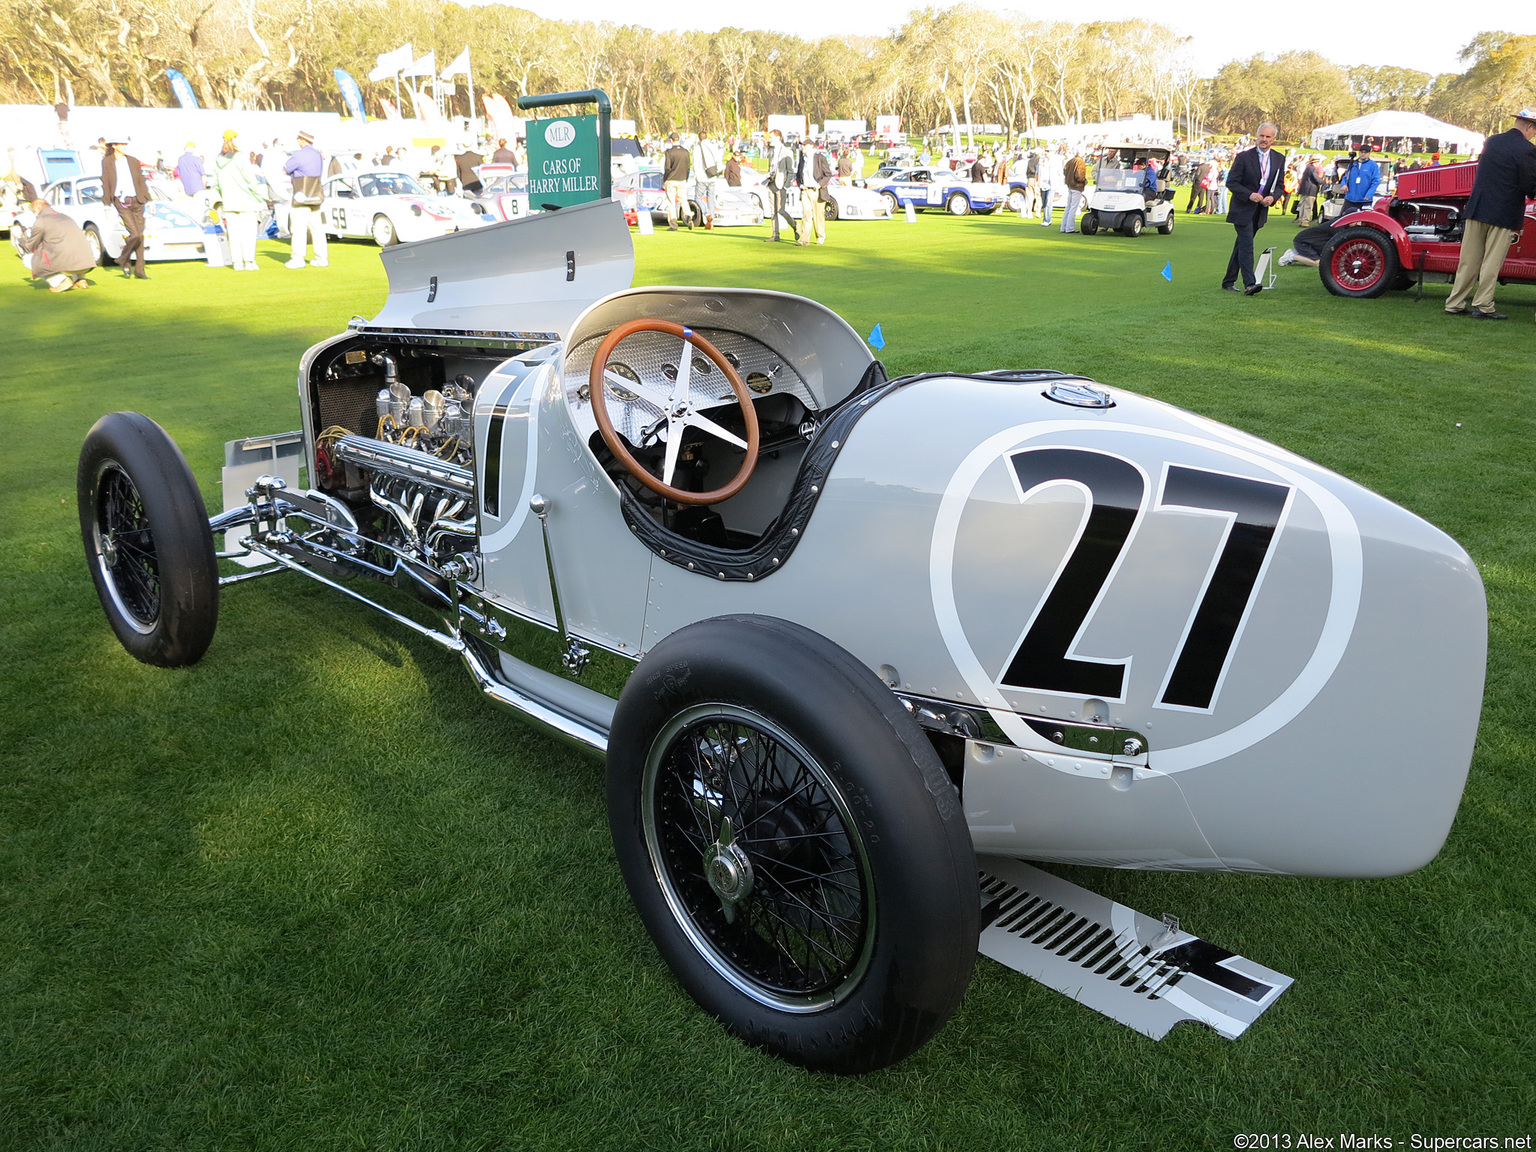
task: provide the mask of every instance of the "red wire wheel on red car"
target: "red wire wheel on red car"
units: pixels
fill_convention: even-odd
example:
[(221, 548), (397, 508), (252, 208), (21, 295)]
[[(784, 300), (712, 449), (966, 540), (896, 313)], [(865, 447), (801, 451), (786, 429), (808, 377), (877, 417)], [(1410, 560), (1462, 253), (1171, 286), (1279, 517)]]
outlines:
[(1391, 238), (1377, 228), (1366, 226), (1352, 226), (1341, 230), (1325, 247), (1320, 265), (1323, 283), (1330, 293), (1344, 297), (1374, 298), (1396, 284), (1399, 278), (1400, 264), (1395, 245)]

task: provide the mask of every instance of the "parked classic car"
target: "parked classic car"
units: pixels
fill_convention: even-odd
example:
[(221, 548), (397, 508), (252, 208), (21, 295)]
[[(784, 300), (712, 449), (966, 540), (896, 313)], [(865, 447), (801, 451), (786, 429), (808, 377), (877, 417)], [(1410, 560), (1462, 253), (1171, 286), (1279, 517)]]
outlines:
[[(381, 312), (310, 348), (298, 366), (303, 458), (313, 488), (267, 473), (210, 519), (189, 466), (157, 423), (134, 412), (105, 415), (86, 437), (78, 469), (78, 507), (88, 565), (113, 631), (137, 659), (166, 666), (195, 664), (213, 641), (222, 590), (235, 582), (296, 572), (364, 602), (461, 658), (483, 694), (575, 745), (607, 756), (608, 813), (620, 870), (655, 944), (690, 994), (744, 1041), (811, 1068), (855, 1072), (899, 1061), (940, 1029), (965, 992), (982, 924), (1004, 914), (979, 896), (975, 852), (1123, 868), (1379, 877), (1419, 868), (1439, 851), (1459, 803), (1480, 716), (1487, 615), (1477, 567), (1447, 535), (1393, 503), (1282, 449), (1169, 405), (1046, 368), (888, 376), (855, 330), (813, 299), (751, 288), (630, 287), (635, 254), (619, 203), (603, 201), (382, 251), (390, 292)], [(413, 614), (374, 581), (410, 588), (425, 605)], [(219, 574), (220, 556), (260, 567)]]
[[(826, 189), (825, 215), (827, 220), (889, 220), (894, 216), (889, 198), (871, 190), (834, 180)], [(755, 199), (764, 218), (770, 218), (772, 210), (772, 200), (761, 173), (743, 171), (743, 190)], [(799, 195), (786, 196), (785, 207), (792, 218), (798, 220), (803, 212)]]
[(323, 211), (328, 235), (346, 238), (371, 238), (382, 248), (403, 241), (416, 241), (486, 224), (481, 213), (461, 197), (430, 192), (409, 174), (387, 167), (338, 174), (325, 179)]
[(1007, 200), (1009, 189), (1007, 185), (987, 182), (974, 183), (943, 167), (922, 167), (906, 168), (882, 166), (866, 183), (866, 187), (884, 196), (890, 204), (893, 213), (901, 210), (904, 205), (911, 204), (918, 210), (929, 208), (943, 208), (953, 215), (962, 216), (974, 211), (993, 213)]
[(517, 219), (529, 215), (530, 207), (526, 168), (517, 168), (511, 165), (494, 165), (486, 164), (478, 170), (482, 185), (481, 193), (466, 197), (474, 208), (489, 222)]
[[(662, 169), (654, 166), (644, 166), (617, 178), (614, 183), (613, 195), (622, 205), (631, 224), (640, 210), (648, 210), (655, 222), (666, 219), (666, 201), (662, 178)], [(722, 182), (716, 192), (714, 222), (717, 227), (753, 226), (762, 223), (765, 214), (756, 199), (740, 188), (727, 187)], [(698, 188), (696, 180), (688, 183), (688, 197), (695, 219), (703, 220), (698, 201)]]
[[(100, 176), (81, 175), (60, 180), (48, 185), (41, 194), (56, 210), (72, 218), (84, 231), (99, 263), (116, 260), (122, 251), (127, 236), (115, 208), (102, 202), (103, 184)], [(171, 201), (159, 183), (151, 181), (149, 185), (152, 200), (145, 208), (145, 261), (197, 260), (205, 258), (205, 234), (201, 224), (192, 215)]]
[[(1470, 196), (1477, 168), (1475, 163), (1414, 170), (1399, 175), (1395, 197), (1378, 197), (1369, 209), (1338, 217), (1333, 223), (1335, 234), (1323, 249), (1319, 265), (1323, 285), (1334, 295), (1371, 298), (1391, 289), (1405, 289), (1419, 282), (1448, 282), (1454, 280), (1464, 222), (1461, 215)], [(1527, 201), (1522, 236), (1509, 248), (1500, 275), (1500, 283), (1536, 283), (1536, 201)]]

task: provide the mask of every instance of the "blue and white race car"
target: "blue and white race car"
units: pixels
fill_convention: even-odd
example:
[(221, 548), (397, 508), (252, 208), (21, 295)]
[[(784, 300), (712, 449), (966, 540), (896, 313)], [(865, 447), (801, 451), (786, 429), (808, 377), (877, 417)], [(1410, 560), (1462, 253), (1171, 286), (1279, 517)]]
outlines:
[(887, 167), (879, 169), (867, 182), (866, 187), (881, 194), (890, 203), (893, 214), (909, 203), (918, 211), (928, 208), (943, 208), (953, 215), (963, 216), (973, 212), (994, 213), (1006, 200), (1009, 190), (1006, 185), (988, 182), (973, 182), (943, 167)]

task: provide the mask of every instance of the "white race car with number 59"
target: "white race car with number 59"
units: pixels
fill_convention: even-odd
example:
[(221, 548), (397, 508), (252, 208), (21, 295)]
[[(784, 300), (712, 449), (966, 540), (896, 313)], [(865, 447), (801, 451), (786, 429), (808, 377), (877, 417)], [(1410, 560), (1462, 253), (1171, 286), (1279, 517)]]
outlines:
[[(607, 761), (608, 810), (618, 866), (655, 944), (694, 999), (745, 1041), (817, 1070), (862, 1071), (894, 1062), (927, 1041), (958, 1006), (972, 970), (984, 914), (975, 853), (1114, 867), (1366, 877), (1415, 870), (1437, 854), (1459, 805), (1480, 717), (1487, 615), (1478, 569), (1446, 534), (1395, 504), (1286, 450), (1166, 404), (1050, 369), (918, 373), (890, 380), (854, 329), (815, 300), (753, 288), (630, 287), (635, 259), (621, 204), (605, 200), (383, 252), (391, 290), (381, 313), (311, 347), (297, 371), (303, 430), (289, 481), (273, 475), (225, 487), (246, 494), (210, 520), (190, 468), (149, 417), (115, 412), (91, 429), (79, 459), (78, 504), (86, 557), (108, 620), (129, 653), (148, 663), (185, 666), (203, 658), (214, 636), (221, 584), (293, 572), (365, 601), (461, 659), (485, 696)], [(412, 589), (427, 605), (417, 614), (368, 595), (370, 579)], [(216, 533), (230, 556), (262, 566), (220, 576)], [(333, 691), (327, 722), (357, 724)], [(299, 459), (315, 487), (299, 490)]]
[(339, 174), (325, 180), (322, 210), (327, 234), (337, 237), (371, 239), (382, 247), (429, 238), (484, 225), (487, 221), (475, 207), (462, 198), (428, 191), (411, 175), (394, 169), (383, 168)]

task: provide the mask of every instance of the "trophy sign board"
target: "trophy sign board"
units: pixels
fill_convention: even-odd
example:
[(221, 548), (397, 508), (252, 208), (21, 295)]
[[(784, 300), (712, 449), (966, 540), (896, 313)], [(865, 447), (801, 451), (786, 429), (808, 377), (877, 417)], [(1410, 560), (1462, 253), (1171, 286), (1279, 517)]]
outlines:
[(598, 115), (582, 115), (529, 121), (527, 125), (528, 181), (530, 208), (537, 209), (550, 205), (564, 207), (599, 199), (602, 195)]

